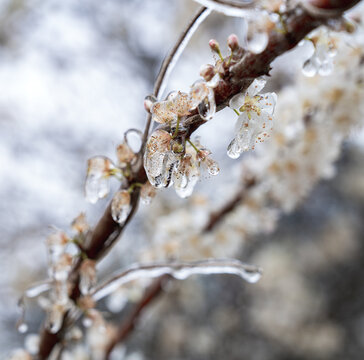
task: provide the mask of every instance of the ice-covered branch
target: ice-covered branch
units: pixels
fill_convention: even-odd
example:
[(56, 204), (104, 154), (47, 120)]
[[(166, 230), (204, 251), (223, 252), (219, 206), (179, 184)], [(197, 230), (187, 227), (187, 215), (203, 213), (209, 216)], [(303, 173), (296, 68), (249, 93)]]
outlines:
[(237, 275), (248, 282), (253, 283), (257, 282), (262, 275), (262, 271), (259, 267), (242, 263), (240, 261), (227, 259), (211, 259), (202, 261), (190, 262), (164, 263), (159, 263), (148, 265), (135, 265), (115, 275), (111, 278), (97, 287), (91, 294), (95, 302), (107, 296), (123, 285), (132, 281), (142, 278), (157, 278), (165, 275), (169, 275), (176, 279), (182, 280), (197, 274), (201, 275), (222, 274), (232, 274)]

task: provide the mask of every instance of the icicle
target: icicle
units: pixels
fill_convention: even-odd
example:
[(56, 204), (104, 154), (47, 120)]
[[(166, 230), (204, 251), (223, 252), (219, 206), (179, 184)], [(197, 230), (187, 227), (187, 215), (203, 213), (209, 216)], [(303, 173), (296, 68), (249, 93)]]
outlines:
[(167, 187), (170, 183), (173, 170), (178, 163), (179, 159), (178, 156), (171, 151), (171, 146), (172, 136), (167, 132), (163, 130), (155, 130), (148, 140), (144, 157), (144, 165), (149, 181), (153, 186), (158, 188), (163, 187)]
[(85, 191), (87, 200), (91, 203), (95, 203), (101, 198), (105, 197), (109, 192), (109, 181), (108, 179), (116, 169), (111, 160), (105, 157), (101, 156), (97, 156), (92, 158), (88, 160), (88, 167), (86, 180), (85, 187)]
[(200, 115), (203, 119), (207, 121), (212, 119), (215, 114), (216, 110), (215, 96), (214, 93), (213, 89), (209, 88), (209, 92), (207, 97), (205, 97), (203, 101), (198, 105), (198, 111)]
[(198, 164), (195, 164), (190, 154), (186, 154), (184, 158), (180, 161), (179, 165), (175, 169), (173, 173), (173, 183), (177, 194), (182, 198), (189, 197), (192, 193), (194, 188), (200, 177), (200, 172), (198, 168)]
[(130, 212), (131, 208), (130, 200), (131, 202), (130, 193), (126, 190), (119, 190), (114, 196), (111, 205), (111, 211), (114, 221), (120, 224), (123, 224), (126, 220)]
[(89, 259), (85, 259), (82, 263), (80, 269), (80, 278), (79, 287), (82, 294), (85, 295), (89, 293), (92, 288), (96, 285), (97, 278), (96, 277), (96, 262), (93, 260)]
[(92, 295), (95, 301), (99, 300), (110, 294), (116, 290), (121, 286), (131, 281), (139, 279), (143, 277), (152, 278), (158, 277), (167, 274), (177, 279), (185, 279), (192, 275), (199, 274), (203, 275), (216, 274), (234, 274), (239, 276), (243, 279), (250, 283), (256, 283), (261, 277), (262, 271), (259, 267), (242, 263), (236, 260), (214, 259), (206, 260), (187, 263), (188, 262), (178, 263), (164, 263), (148, 265), (135, 265), (114, 276), (110, 279), (96, 288)]
[(234, 138), (230, 143), (227, 150), (227, 154), (231, 159), (235, 159), (239, 158), (239, 157), (242, 152), (242, 150), (236, 138)]

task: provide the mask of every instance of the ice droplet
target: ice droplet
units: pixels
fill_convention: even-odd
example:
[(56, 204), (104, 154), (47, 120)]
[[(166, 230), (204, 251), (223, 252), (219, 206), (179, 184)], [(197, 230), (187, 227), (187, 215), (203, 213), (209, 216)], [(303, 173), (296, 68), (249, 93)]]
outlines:
[(130, 197), (130, 193), (126, 190), (120, 190), (114, 195), (111, 206), (111, 210), (112, 216), (114, 220), (115, 221), (120, 224), (123, 224), (126, 220), (130, 212), (131, 208), (130, 202), (131, 198)]
[(258, 54), (264, 51), (268, 45), (269, 37), (267, 33), (263, 31), (259, 31), (252, 33), (252, 35), (248, 40), (248, 45), (247, 43), (248, 50), (256, 54)]
[(305, 76), (310, 77), (312, 77), (316, 75), (317, 71), (317, 64), (310, 58), (305, 61), (303, 65), (302, 72)]
[(18, 332), (23, 334), (27, 332), (28, 330), (28, 326), (25, 322), (21, 322), (17, 324), (17, 330)]
[(198, 111), (200, 115), (203, 119), (207, 121), (212, 119), (215, 114), (216, 110), (216, 108), (215, 97), (214, 92), (210, 87), (208, 96), (198, 105)]
[(185, 279), (190, 276), (198, 274), (202, 275), (219, 274), (234, 274), (239, 276), (243, 279), (250, 283), (256, 283), (261, 277), (262, 273), (262, 269), (256, 266), (245, 264), (237, 260), (221, 259), (209, 259), (195, 262), (167, 263), (156, 263), (149, 265), (135, 265), (115, 275), (104, 283), (97, 287), (92, 295), (95, 301), (97, 301), (112, 293), (121, 286), (131, 281), (139, 279), (144, 277), (149, 278), (153, 278), (168, 274), (177, 279)]
[(233, 139), (229, 145), (227, 150), (227, 154), (231, 159), (235, 159), (239, 158), (240, 154), (241, 154), (242, 150), (238, 143), (236, 139)]

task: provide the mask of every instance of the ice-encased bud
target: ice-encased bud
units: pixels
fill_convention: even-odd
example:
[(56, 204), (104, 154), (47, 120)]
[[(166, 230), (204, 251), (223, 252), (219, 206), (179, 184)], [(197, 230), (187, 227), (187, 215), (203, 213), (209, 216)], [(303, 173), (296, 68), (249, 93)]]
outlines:
[(146, 146), (146, 150), (144, 156), (144, 166), (149, 181), (153, 186), (158, 188), (162, 187), (166, 187), (170, 184), (173, 168), (177, 165), (179, 158), (171, 149), (172, 136), (167, 132), (163, 130), (156, 130), (149, 138)]
[(97, 279), (96, 274), (96, 262), (93, 260), (89, 259), (85, 259), (82, 263), (80, 267), (80, 280), (79, 284), (80, 292), (84, 295), (88, 294), (90, 291), (96, 284)]
[(85, 213), (81, 213), (72, 221), (71, 225), (72, 229), (78, 233), (86, 233), (89, 229), (90, 227), (86, 219), (86, 217)]
[(100, 156), (96, 156), (88, 160), (88, 167), (85, 188), (86, 199), (91, 203), (95, 203), (101, 198), (105, 197), (109, 192), (109, 178), (112, 174), (115, 167), (111, 160), (106, 157)]
[(145, 97), (144, 102), (144, 107), (146, 111), (150, 113), (153, 105), (157, 100), (155, 96), (153, 95), (149, 95)]
[(114, 221), (120, 224), (123, 224), (127, 218), (130, 212), (131, 208), (131, 203), (130, 205), (131, 200), (130, 193), (126, 190), (119, 190), (114, 196), (111, 205), (111, 211)]
[(141, 188), (140, 194), (141, 200), (144, 204), (150, 204), (153, 198), (155, 197), (156, 193), (156, 189), (151, 185), (149, 181), (147, 181)]
[(116, 154), (118, 159), (118, 163), (121, 167), (125, 167), (125, 166), (133, 161), (136, 157), (136, 155), (127, 143), (123, 142), (124, 143), (119, 144), (116, 149)]

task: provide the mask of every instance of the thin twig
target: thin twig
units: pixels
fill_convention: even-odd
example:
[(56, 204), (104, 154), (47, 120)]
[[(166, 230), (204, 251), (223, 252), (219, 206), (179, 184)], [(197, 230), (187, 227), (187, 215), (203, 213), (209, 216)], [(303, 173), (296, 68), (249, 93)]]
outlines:
[[(173, 47), (167, 55), (164, 60), (161, 67), (155, 83), (153, 92), (154, 96), (158, 99), (162, 96), (165, 88), (165, 85), (168, 80), (170, 74), (177, 61), (193, 34), (201, 23), (208, 15), (210, 12), (209, 8), (203, 7), (199, 8), (197, 12), (187, 25)], [(142, 149), (144, 150), (145, 144), (147, 140), (150, 128), (151, 122), (151, 116), (152, 115), (148, 114), (147, 120), (144, 132), (143, 139), (142, 143), (143, 143)]]

